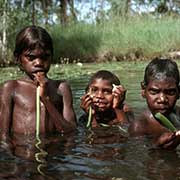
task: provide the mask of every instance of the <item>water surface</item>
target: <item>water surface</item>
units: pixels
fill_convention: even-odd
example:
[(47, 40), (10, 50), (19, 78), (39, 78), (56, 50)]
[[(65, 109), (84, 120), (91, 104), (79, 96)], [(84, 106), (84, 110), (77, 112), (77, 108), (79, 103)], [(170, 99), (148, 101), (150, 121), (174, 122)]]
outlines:
[[(145, 180), (176, 180), (180, 179), (180, 163), (179, 151), (173, 151), (153, 150), (149, 141), (142, 138), (126, 138), (115, 128), (99, 128), (93, 131), (84, 129), (79, 127), (76, 132), (68, 135), (55, 135), (42, 138), (43, 144), (41, 147), (49, 154), (45, 159), (44, 157), (45, 163), (41, 165), (37, 162), (33, 160), (34, 154), (37, 150), (34, 146), (34, 137), (29, 137), (25, 138), (21, 137), (17, 137), (19, 144), (14, 151), (14, 155), (12, 155), (0, 148), (1, 153), (0, 160), (0, 179), (33, 179), (74, 180)], [(68, 79), (71, 85), (74, 99), (74, 107), (78, 118), (83, 113), (79, 107), (80, 98), (83, 94), (89, 78), (92, 73), (101, 69), (106, 69), (116, 73), (127, 90), (127, 96), (126, 101), (134, 110), (136, 116), (145, 109), (146, 104), (140, 93), (140, 83), (143, 79), (143, 72), (147, 62), (131, 63), (123, 63), (89, 64), (81, 66), (75, 65), (57, 65), (52, 67), (49, 73), (49, 77), (56, 79)], [(9, 79), (14, 79), (23, 75), (17, 69), (19, 68), (4, 68), (0, 70), (1, 83)]]

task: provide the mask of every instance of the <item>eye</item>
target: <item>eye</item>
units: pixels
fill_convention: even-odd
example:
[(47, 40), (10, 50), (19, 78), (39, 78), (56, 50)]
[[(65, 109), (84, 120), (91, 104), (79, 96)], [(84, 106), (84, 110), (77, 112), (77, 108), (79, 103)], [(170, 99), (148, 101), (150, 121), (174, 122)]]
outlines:
[(36, 57), (37, 56), (31, 55), (25, 55), (25, 56), (29, 61), (33, 61)]
[(169, 89), (164, 92), (168, 95), (172, 95), (171, 96), (176, 94), (176, 89)]
[(151, 95), (155, 95), (159, 93), (159, 90), (157, 89), (150, 89), (149, 92)]
[(98, 88), (94, 87), (91, 88), (91, 93), (96, 93), (98, 90)]
[(104, 88), (103, 93), (107, 95), (112, 94), (112, 89), (105, 89)]

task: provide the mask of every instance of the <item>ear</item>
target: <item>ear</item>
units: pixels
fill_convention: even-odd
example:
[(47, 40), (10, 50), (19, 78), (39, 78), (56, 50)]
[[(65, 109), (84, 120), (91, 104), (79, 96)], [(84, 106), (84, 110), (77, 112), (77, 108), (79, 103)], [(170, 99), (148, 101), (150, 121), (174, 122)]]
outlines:
[(145, 95), (145, 89), (146, 87), (144, 82), (145, 81), (141, 82), (141, 94), (143, 98), (147, 97)]
[(25, 71), (24, 70), (21, 63), (21, 54), (20, 56), (16, 56), (15, 59), (15, 60), (21, 71)]

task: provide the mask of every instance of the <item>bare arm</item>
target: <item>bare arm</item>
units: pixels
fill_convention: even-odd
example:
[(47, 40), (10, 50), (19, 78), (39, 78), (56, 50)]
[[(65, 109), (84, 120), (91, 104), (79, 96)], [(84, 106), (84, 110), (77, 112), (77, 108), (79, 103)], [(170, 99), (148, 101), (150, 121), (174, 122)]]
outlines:
[(165, 132), (160, 135), (162, 136), (160, 136), (157, 138), (156, 138), (154, 142), (157, 147), (164, 149), (169, 149), (167, 150), (175, 149), (180, 143), (180, 131), (176, 131), (178, 132)]
[(14, 81), (7, 81), (0, 89), (0, 133), (1, 147), (6, 148), (12, 148), (12, 145), (9, 134), (11, 129), (10, 125), (11, 123), (12, 115), (11, 117), (12, 112), (13, 104), (12, 96), (14, 91)]
[(48, 92), (47, 91), (50, 81), (43, 72), (39, 72), (39, 73), (34, 74), (34, 81), (39, 87), (40, 85), (40, 94), (41, 100), (44, 104), (57, 130), (61, 132), (68, 132), (76, 128), (76, 118), (73, 107), (72, 93), (70, 87), (67, 82), (61, 82), (58, 88), (56, 93), (62, 95), (63, 107), (63, 113), (61, 114), (59, 109), (56, 109), (56, 108), (49, 96)]
[(154, 144), (156, 148), (167, 149), (175, 149), (180, 143), (180, 131), (175, 132), (171, 132), (163, 126), (155, 119), (151, 116), (150, 117), (148, 112), (147, 114), (143, 114), (139, 119), (132, 122), (129, 128), (129, 132), (131, 136), (137, 136), (150, 135)]
[(62, 83), (61, 83), (59, 87), (59, 90), (60, 92), (63, 96), (63, 116), (66, 122), (70, 123), (74, 128), (76, 125), (76, 118), (73, 107), (73, 99), (71, 89), (68, 83), (66, 82)]
[(124, 104), (125, 99), (126, 95), (126, 89), (121, 85), (113, 85), (112, 96), (113, 94), (113, 107), (116, 113), (117, 117), (117, 119), (123, 122), (129, 122), (134, 119), (134, 115), (132, 110), (131, 110), (127, 104)]
[(76, 117), (74, 112), (73, 105), (72, 95), (70, 87), (67, 83), (68, 82), (63, 82), (65, 83), (61, 83), (58, 89), (59, 93), (62, 94), (63, 100), (63, 113), (61, 114), (56, 108), (53, 104), (48, 96), (42, 96), (41, 99), (50, 115), (51, 116), (58, 131), (63, 132), (68, 132), (74, 129), (75, 129), (76, 125)]
[(133, 121), (131, 123), (128, 130), (130, 135), (133, 136), (141, 136), (147, 134), (147, 130), (148, 122), (147, 122), (145, 117), (143, 116), (139, 117), (138, 119), (136, 119)]

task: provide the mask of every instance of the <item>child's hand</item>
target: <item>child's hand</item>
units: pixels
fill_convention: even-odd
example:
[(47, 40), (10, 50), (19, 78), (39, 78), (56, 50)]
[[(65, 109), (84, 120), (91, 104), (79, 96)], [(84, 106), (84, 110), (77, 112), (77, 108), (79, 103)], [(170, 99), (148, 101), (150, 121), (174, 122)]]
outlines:
[(156, 143), (158, 146), (163, 148), (164, 149), (175, 149), (180, 143), (180, 131), (175, 131), (177, 132), (166, 132), (161, 135), (156, 142)]
[(120, 106), (123, 102), (125, 100), (126, 90), (122, 85), (118, 85), (118, 86), (113, 84), (112, 95), (114, 96), (113, 99), (113, 108), (119, 108)]
[[(87, 114), (89, 111), (89, 107), (91, 106), (92, 102), (92, 95), (91, 97), (90, 93), (88, 93), (84, 95), (81, 97), (81, 101), (80, 106)], [(94, 109), (92, 112), (93, 115), (94, 111)]]
[(34, 81), (37, 86), (40, 86), (40, 94), (41, 98), (43, 95), (44, 97), (46, 93), (45, 92), (48, 82), (48, 81), (47, 77), (46, 77), (44, 72), (38, 72), (32, 75), (34, 75)]
[(33, 74), (34, 78), (34, 82), (35, 82), (37, 86), (44, 86), (42, 85), (46, 84), (47, 80), (47, 77), (46, 77), (44, 72), (38, 72)]

